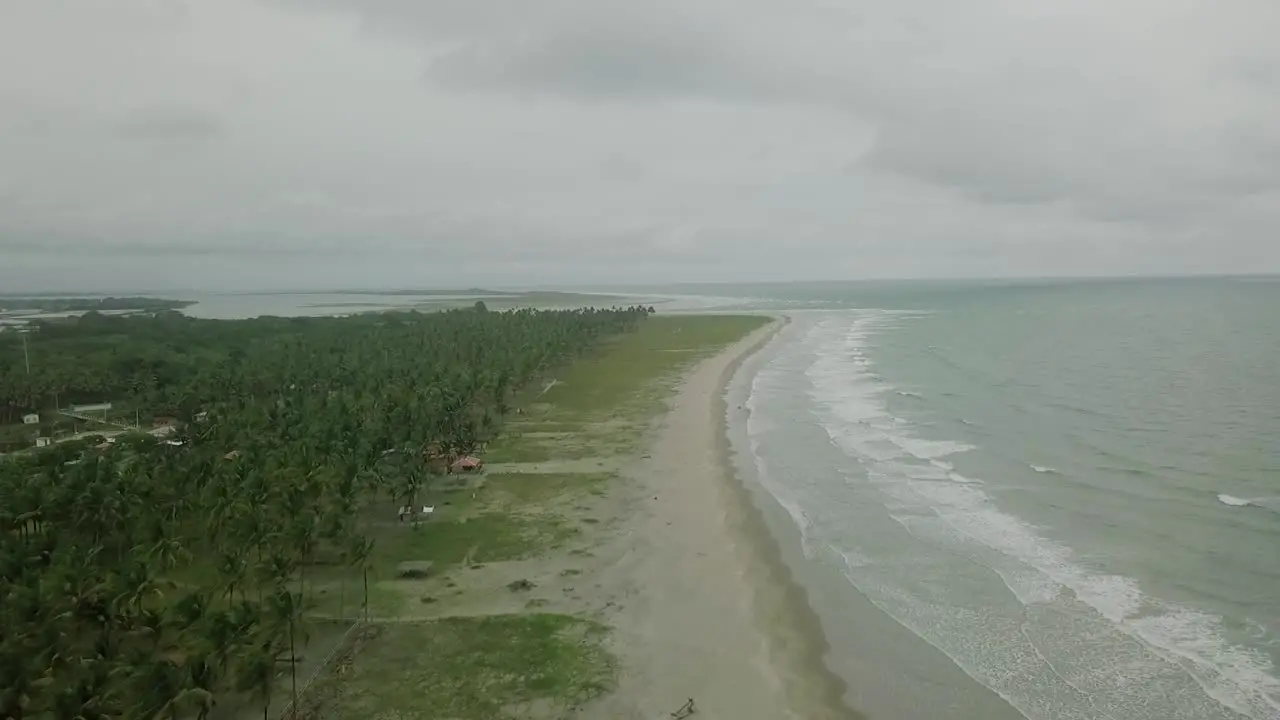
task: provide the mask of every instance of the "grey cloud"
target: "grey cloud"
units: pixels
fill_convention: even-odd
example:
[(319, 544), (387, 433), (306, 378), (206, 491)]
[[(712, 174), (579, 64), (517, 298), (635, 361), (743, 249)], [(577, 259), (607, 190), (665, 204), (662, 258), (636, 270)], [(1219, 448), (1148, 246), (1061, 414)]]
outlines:
[[(217, 256), (257, 257), (262, 256), (301, 256), (315, 253), (320, 249), (313, 245), (292, 248), (263, 242), (264, 238), (243, 239), (227, 234), (219, 234), (215, 237), (179, 244), (162, 240), (95, 240), (87, 238), (83, 234), (61, 235), (27, 232), (22, 239), (7, 239), (0, 241), (0, 249), (9, 255), (47, 256), (59, 258), (77, 257), (83, 260), (107, 257), (122, 259), (190, 258), (195, 259)], [(323, 254), (350, 253), (357, 251), (350, 244), (333, 245)]]
[(865, 164), (872, 169), (898, 173), (941, 185), (984, 202), (999, 204), (1036, 204), (1053, 202), (1069, 195), (1074, 189), (1070, 179), (1047, 165), (1037, 165), (1038, 157), (1022, 157), (996, 142), (965, 145), (957, 138), (935, 133), (929, 129), (930, 138), (914, 138), (903, 132), (888, 132), (864, 158)]
[(553, 35), (515, 41), (508, 44), (473, 43), (440, 57), (429, 67), (428, 76), (456, 88), (558, 93), (598, 99), (623, 99), (640, 102), (677, 97), (732, 97), (742, 95), (758, 96), (768, 89), (763, 81), (738, 71), (733, 62), (722, 56), (711, 37), (688, 28), (656, 28), (650, 25), (609, 24), (601, 27), (573, 28)]
[(847, 0), (715, 0), (694, 4), (663, 0), (641, 5), (613, 0), (238, 0), (182, 4), (119, 0), (110, 7), (53, 0), (5, 6), (0, 36), (0, 284), (72, 277), (49, 269), (77, 261), (142, 281), (185, 276), (241, 284), (237, 264), (255, 267), (253, 278), (339, 279), (345, 273), (480, 283), (496, 271), (518, 275), (520, 265), (543, 280), (796, 278), (830, 276), (1082, 274), (1280, 268), (1274, 229), (1280, 225), (1280, 85), (1275, 81), (1280, 53), (1267, 30), (1279, 7), (1269, 2), (1051, 0), (1014, 7), (1004, 0)]
[(1237, 59), (1227, 66), (1247, 83), (1253, 84), (1263, 91), (1275, 92), (1280, 91), (1280, 59), (1273, 57), (1265, 57), (1252, 56)]
[[(1161, 153), (1182, 153), (1181, 141), (1211, 145), (1219, 131), (1211, 126), (1184, 128), (1181, 137), (1126, 137), (1113, 131), (1158, 81), (1159, 67), (1132, 68), (1106, 52), (1125, 53), (1130, 49), (1115, 45), (1092, 57), (1050, 36), (1072, 28), (1032, 18), (1029, 28), (1017, 28), (1015, 17), (1001, 17), (1002, 5), (983, 1), (963, 13), (920, 0), (900, 4), (854, 3), (844, 13), (827, 5), (800, 2), (790, 18), (772, 3), (748, 3), (737, 14), (726, 6), (716, 24), (688, 14), (684, 5), (659, 2), (636, 14), (620, 3), (563, 1), (518, 15), (528, 26), (514, 32), (507, 7), (462, 10), (455, 4), (384, 0), (360, 7), (370, 27), (438, 46), (427, 75), (458, 89), (650, 102), (659, 99), (700, 98), (752, 104), (797, 103), (846, 113), (877, 126), (878, 142), (865, 159), (866, 168), (909, 175), (993, 205), (1072, 202), (1083, 212), (1099, 219), (1155, 217), (1153, 208), (1195, 205), (1194, 193), (1233, 195), (1269, 187), (1270, 177), (1251, 160), (1227, 167), (1231, 160), (1207, 156), (1199, 167), (1186, 164), (1170, 175), (1153, 170), (1144, 163), (1166, 164)], [(1254, 55), (1235, 64), (1246, 75), (1266, 77), (1275, 58)], [(1169, 108), (1166, 119), (1143, 112), (1133, 120), (1180, 123), (1181, 115), (1199, 112), (1193, 105)], [(753, 8), (778, 27), (775, 37), (763, 36), (747, 21)], [(1016, 34), (1025, 29), (1047, 33), (1048, 43)], [(983, 45), (947, 47), (966, 34)], [(1123, 157), (1143, 154), (1135, 143), (1150, 142), (1149, 157)], [(452, 43), (441, 45), (441, 27), (453, 32)], [(774, 56), (762, 40), (777, 43)], [(1161, 200), (1140, 195), (1178, 195)], [(948, 57), (968, 50), (972, 57)], [(1153, 182), (1173, 185), (1158, 191)]]
[(196, 109), (175, 107), (139, 110), (129, 113), (112, 124), (112, 129), (122, 137), (134, 139), (164, 141), (202, 141), (216, 138), (226, 131), (225, 125), (216, 115)]
[[(516, 0), (489, 3), (425, 2), (393, 0), (353, 3), (348, 0), (329, 0), (324, 6), (357, 10), (369, 32), (421, 42), (432, 48), (426, 78), (458, 90), (529, 94), (546, 93), (602, 100), (647, 101), (684, 98), (760, 100), (786, 98), (796, 91), (785, 83), (795, 79), (771, 70), (774, 61), (725, 31), (724, 14), (708, 15), (707, 9), (667, 0), (641, 5), (613, 0), (549, 0), (534, 7)], [(731, 5), (719, 9), (731, 17)]]

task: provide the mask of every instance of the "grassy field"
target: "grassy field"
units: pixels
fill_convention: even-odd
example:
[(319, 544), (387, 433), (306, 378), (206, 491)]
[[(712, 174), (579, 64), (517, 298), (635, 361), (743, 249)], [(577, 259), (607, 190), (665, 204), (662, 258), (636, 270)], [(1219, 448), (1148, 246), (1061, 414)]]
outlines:
[(489, 462), (542, 462), (622, 455), (633, 451), (647, 438), (650, 418), (662, 411), (683, 369), (713, 354), (771, 321), (765, 316), (654, 316), (636, 332), (620, 337), (556, 375), (554, 384), (528, 392), (518, 400), (526, 413), (509, 416), (506, 436), (492, 447), (486, 458)]
[(515, 616), (445, 618), (431, 622), (385, 626), (364, 640), (354, 661), (340, 662), (335, 675), (319, 684), (304, 706), (310, 717), (329, 719), (408, 720), (415, 719), (496, 720), (502, 718), (558, 718), (612, 686), (616, 669), (613, 659), (601, 648), (606, 629), (596, 622), (558, 615), (532, 614)]
[(753, 316), (656, 316), (645, 323), (639, 331), (622, 336), (594, 356), (575, 363), (539, 401), (553, 405), (555, 421), (586, 420), (616, 415), (625, 410), (634, 410), (640, 401), (662, 400), (670, 388), (679, 371), (693, 362), (709, 356), (768, 322), (768, 318)]
[[(547, 607), (549, 594), (537, 599), (508, 581), (537, 580), (537, 592), (560, 593), (556, 585), (585, 583), (580, 565), (610, 526), (607, 497), (621, 480), (620, 470), (636, 458), (684, 370), (769, 322), (768, 318), (749, 316), (656, 316), (633, 333), (618, 338), (554, 374), (555, 383), (528, 390), (512, 404), (524, 411), (507, 417), (506, 433), (483, 454), (491, 469), (476, 475), (450, 475), (425, 492), (423, 502), (437, 506), (432, 520), (415, 527), (391, 521), (378, 523), (370, 585), (370, 616), (398, 620), (377, 624), (318, 684), (308, 704), (317, 711), (311, 717), (404, 719), (413, 718), (558, 718), (611, 686), (616, 665), (603, 649), (606, 629), (590, 616), (558, 614), (491, 614)], [(340, 585), (316, 572), (313, 613), (333, 615), (341, 605), (347, 618), (357, 616), (363, 591), (361, 579), (348, 576)], [(403, 561), (432, 561), (429, 580), (398, 580), (394, 568)]]

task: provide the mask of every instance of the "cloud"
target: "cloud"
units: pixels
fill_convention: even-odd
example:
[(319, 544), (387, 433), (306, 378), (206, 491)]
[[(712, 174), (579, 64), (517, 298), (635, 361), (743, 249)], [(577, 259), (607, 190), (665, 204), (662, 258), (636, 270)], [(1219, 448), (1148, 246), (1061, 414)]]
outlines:
[(1280, 54), (1267, 29), (1280, 26), (1280, 7), (1268, 0), (1071, 1), (791, 0), (625, 3), (614, 0), (492, 0), (230, 0), (214, 3), (121, 0), (108, 6), (49, 0), (6, 5), (0, 19), (0, 284), (59, 282), (47, 258), (112, 258), (129, 282), (178, 277), (213, 285), (247, 283), (236, 264), (278, 268), (252, 275), (263, 282), (339, 285), (357, 264), (361, 282), (380, 277), (475, 284), (496, 270), (544, 282), (914, 276), (1089, 274), (1280, 270), (1280, 130)]
[(677, 24), (664, 27), (612, 15), (596, 24), (579, 22), (541, 37), (516, 38), (506, 43), (472, 42), (439, 57), (428, 66), (428, 77), (460, 90), (514, 91), (524, 93), (553, 93), (576, 97), (647, 102), (672, 98), (755, 96), (769, 91), (764, 80), (741, 72), (716, 43), (717, 38), (702, 28)]
[(113, 129), (123, 137), (143, 140), (174, 141), (201, 141), (213, 139), (222, 134), (226, 129), (222, 122), (213, 114), (189, 108), (154, 108), (130, 112), (113, 124)]

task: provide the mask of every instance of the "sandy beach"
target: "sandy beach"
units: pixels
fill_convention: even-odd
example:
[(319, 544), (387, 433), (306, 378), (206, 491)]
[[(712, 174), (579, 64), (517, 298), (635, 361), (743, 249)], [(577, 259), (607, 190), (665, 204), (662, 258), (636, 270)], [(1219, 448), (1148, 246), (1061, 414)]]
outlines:
[(334, 717), (364, 717), (374, 710), (403, 717), (441, 717), (419, 709), (426, 690), (456, 718), (563, 718), (668, 720), (692, 699), (695, 719), (858, 718), (841, 704), (846, 686), (825, 668), (825, 637), (749, 492), (734, 474), (726, 423), (726, 387), (744, 361), (769, 342), (786, 321), (756, 317), (691, 315), (656, 319), (603, 350), (558, 371), (549, 391), (530, 394), (502, 442), (489, 449), (486, 470), (434, 495), (440, 516), (418, 529), (387, 536), (398, 557), (432, 560), (442, 568), (418, 579), (381, 574), (371, 588), (375, 634), (349, 661), (334, 663), (354, 670), (327, 675), (309, 702)]
[(725, 435), (725, 387), (742, 361), (766, 344), (783, 324), (781, 320), (759, 330), (692, 369), (684, 379), (647, 455), (624, 473), (635, 492), (630, 517), (601, 557), (609, 560), (599, 575), (602, 591), (620, 600), (608, 620), (615, 628), (612, 648), (622, 659), (618, 689), (586, 710), (589, 717), (652, 719), (667, 716), (693, 697), (699, 718), (856, 718), (840, 704), (843, 686), (821, 663), (825, 646), (814, 619), (779, 559), (773, 541), (740, 482), (731, 472)]

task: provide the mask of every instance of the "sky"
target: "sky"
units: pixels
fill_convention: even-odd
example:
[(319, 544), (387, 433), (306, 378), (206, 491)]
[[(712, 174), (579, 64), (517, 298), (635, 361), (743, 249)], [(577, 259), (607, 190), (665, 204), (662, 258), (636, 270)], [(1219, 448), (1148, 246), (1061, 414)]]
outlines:
[(595, 0), (0, 0), (0, 291), (176, 288), (202, 290), (548, 285), (935, 277), (1103, 276), (1280, 272), (1280, 2), (1258, 0)]

